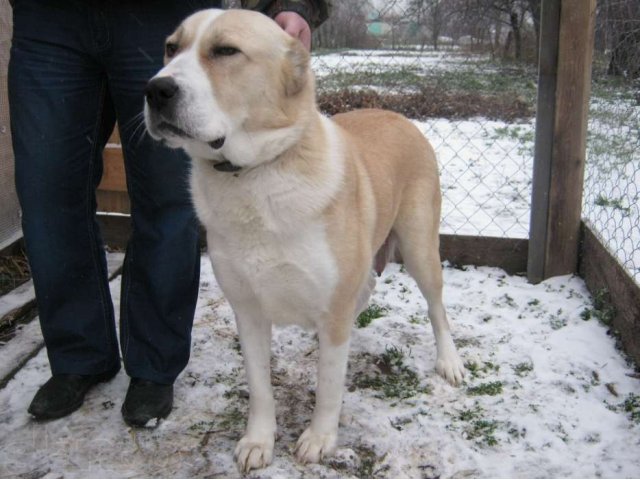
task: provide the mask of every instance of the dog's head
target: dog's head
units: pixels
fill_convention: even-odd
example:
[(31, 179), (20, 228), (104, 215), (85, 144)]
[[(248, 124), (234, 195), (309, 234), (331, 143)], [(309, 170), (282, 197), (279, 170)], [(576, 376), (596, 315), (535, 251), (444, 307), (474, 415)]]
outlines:
[(146, 88), (145, 121), (150, 135), (174, 148), (183, 148), (194, 158), (211, 161), (220, 170), (250, 167), (272, 160), (296, 143), (310, 109), (314, 108), (313, 79), (309, 66), (309, 55), (300, 42), (287, 34), (274, 21), (259, 13), (243, 10), (211, 10), (199, 11), (187, 18), (165, 42), (165, 66), (149, 82)]

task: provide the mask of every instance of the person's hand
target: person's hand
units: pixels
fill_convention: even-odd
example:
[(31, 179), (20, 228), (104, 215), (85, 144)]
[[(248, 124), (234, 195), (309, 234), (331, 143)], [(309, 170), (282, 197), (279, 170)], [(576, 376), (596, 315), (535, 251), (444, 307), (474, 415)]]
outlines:
[(303, 17), (295, 12), (288, 11), (284, 11), (276, 15), (274, 19), (283, 30), (295, 38), (300, 40), (307, 50), (310, 50), (311, 44), (311, 30), (309, 25)]

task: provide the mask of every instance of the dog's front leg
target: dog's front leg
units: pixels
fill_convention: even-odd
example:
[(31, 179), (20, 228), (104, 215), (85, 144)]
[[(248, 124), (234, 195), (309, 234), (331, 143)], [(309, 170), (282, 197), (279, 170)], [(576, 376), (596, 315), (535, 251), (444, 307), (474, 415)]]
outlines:
[(334, 343), (327, 332), (319, 331), (319, 342), (320, 348), (316, 394), (316, 403), (311, 423), (298, 440), (296, 448), (296, 458), (302, 463), (318, 463), (326, 456), (330, 455), (335, 449), (346, 373), (349, 344), (348, 338), (340, 344)]
[(250, 314), (246, 315), (236, 313), (236, 318), (250, 393), (249, 408), (249, 415), (245, 435), (238, 443), (234, 453), (239, 469), (243, 472), (268, 466), (272, 462), (274, 442), (276, 431), (275, 404), (272, 391), (270, 371), (271, 337), (271, 323), (265, 319), (260, 318)]

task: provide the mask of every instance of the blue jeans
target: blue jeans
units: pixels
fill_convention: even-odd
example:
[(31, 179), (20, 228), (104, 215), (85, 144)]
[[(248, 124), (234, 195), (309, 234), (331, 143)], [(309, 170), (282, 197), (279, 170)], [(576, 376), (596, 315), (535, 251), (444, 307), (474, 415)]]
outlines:
[(96, 217), (95, 191), (102, 174), (102, 151), (117, 118), (120, 128), (132, 213), (132, 235), (128, 245), (122, 279), (120, 327), (121, 352), (128, 375), (161, 383), (172, 383), (188, 362), (199, 275), (198, 226), (188, 193), (188, 160), (182, 152), (168, 150), (142, 133), (143, 86), (162, 66), (164, 40), (185, 16), (200, 8), (220, 3), (211, 1), (127, 0), (16, 0), (14, 10), (14, 32), (9, 69), (9, 91), (14, 152), (16, 163), (16, 186), (23, 214), (23, 231), (36, 292), (41, 325), (53, 374), (97, 374), (119, 368), (120, 360), (104, 250)]

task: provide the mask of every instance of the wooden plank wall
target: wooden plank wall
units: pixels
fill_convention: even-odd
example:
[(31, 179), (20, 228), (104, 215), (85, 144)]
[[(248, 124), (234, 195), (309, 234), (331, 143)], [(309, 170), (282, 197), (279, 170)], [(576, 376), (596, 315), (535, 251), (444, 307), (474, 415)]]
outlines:
[(126, 180), (121, 143), (118, 131), (116, 127), (104, 150), (103, 157), (104, 167), (102, 179), (97, 192), (98, 212), (109, 212), (130, 214), (130, 204), (127, 191)]
[(582, 224), (581, 258), (579, 271), (589, 290), (607, 312), (607, 317), (611, 317), (611, 328), (619, 337), (625, 352), (640, 366), (640, 287), (601, 242), (596, 234), (587, 226)]

